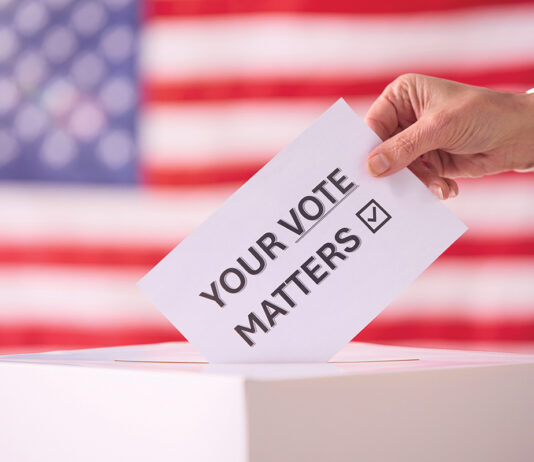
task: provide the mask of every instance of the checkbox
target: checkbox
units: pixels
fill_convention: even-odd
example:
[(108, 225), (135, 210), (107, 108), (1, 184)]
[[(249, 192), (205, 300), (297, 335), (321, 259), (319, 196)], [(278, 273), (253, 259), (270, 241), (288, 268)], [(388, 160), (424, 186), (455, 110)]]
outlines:
[(377, 202), (373, 198), (363, 207), (355, 214), (364, 224), (371, 232), (376, 233), (380, 229), (391, 219), (391, 215)]

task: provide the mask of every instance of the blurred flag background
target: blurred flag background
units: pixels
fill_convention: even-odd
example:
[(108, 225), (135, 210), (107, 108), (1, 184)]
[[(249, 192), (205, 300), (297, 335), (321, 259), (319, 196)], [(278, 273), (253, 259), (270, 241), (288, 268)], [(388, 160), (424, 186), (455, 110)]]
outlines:
[[(135, 282), (257, 170), (342, 95), (361, 116), (386, 84), (404, 72), (418, 72), (494, 88), (523, 92), (534, 86), (534, 3), (529, 1), (469, 0), (400, 1), (319, 0), (0, 0), (0, 352), (102, 346), (184, 339), (136, 289)], [(471, 229), (357, 337), (362, 340), (416, 345), (510, 348), (534, 340), (534, 174), (507, 174), (476, 180), (461, 180), (459, 197), (445, 202)]]

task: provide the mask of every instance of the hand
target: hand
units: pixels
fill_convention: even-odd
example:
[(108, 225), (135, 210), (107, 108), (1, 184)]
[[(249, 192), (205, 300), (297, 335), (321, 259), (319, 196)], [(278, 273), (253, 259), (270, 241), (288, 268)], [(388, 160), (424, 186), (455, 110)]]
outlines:
[(368, 170), (375, 176), (388, 176), (407, 166), (440, 200), (458, 195), (458, 184), (452, 179), (460, 177), (477, 177), (511, 170), (522, 171), (534, 169), (534, 95), (500, 92), (416, 74), (406, 74), (398, 78), (388, 86), (367, 112), (366, 122), (384, 141), (371, 152), (368, 159)]

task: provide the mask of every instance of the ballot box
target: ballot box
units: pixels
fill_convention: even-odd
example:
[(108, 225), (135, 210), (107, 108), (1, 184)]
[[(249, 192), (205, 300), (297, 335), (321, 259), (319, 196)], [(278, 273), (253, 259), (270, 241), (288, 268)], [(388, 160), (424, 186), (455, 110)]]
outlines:
[(188, 343), (165, 343), (152, 345), (6, 356), (0, 358), (0, 458), (1, 462), (88, 461), (279, 462), (346, 461), (534, 461), (534, 355), (420, 349), (356, 343), (349, 344), (328, 363), (272, 364), (208, 364)]

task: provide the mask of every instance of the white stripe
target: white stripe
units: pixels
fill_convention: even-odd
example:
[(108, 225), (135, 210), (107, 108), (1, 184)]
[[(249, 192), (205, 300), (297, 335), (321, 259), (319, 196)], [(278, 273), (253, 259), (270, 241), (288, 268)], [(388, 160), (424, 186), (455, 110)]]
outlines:
[(410, 317), (424, 318), (444, 315), (456, 318), (490, 319), (500, 317), (511, 319), (527, 316), (534, 317), (534, 259), (496, 260), (489, 259), (469, 261), (462, 259), (449, 259), (436, 262), (426, 271), (383, 313), (387, 318)]
[[(131, 188), (79, 187), (7, 184), (0, 184), (0, 243), (23, 244), (73, 244), (126, 246), (137, 245), (155, 245), (170, 248), (202, 222), (237, 189), (238, 185), (168, 190), (151, 190)], [(467, 235), (473, 238), (480, 236), (526, 236), (534, 234), (534, 208), (531, 201), (534, 196), (534, 184), (530, 176), (514, 178), (471, 180), (460, 184), (460, 195), (456, 198), (445, 202), (470, 228)]]
[[(262, 163), (268, 160), (299, 135), (327, 109), (338, 98), (300, 98), (294, 100), (286, 99), (250, 100), (225, 102), (209, 101), (151, 105), (143, 112), (140, 138), (143, 161), (146, 165), (160, 167), (158, 168), (233, 163), (241, 161)], [(348, 97), (347, 101), (359, 116), (363, 118), (374, 99), (373, 95), (365, 97)], [(505, 87), (509, 89), (514, 86), (509, 84)]]
[[(287, 99), (263, 101), (252, 100), (223, 103), (218, 102), (184, 103), (173, 105), (157, 105), (147, 108), (144, 112), (141, 127), (141, 149), (146, 163), (157, 166), (175, 165), (206, 164), (213, 162), (266, 161), (299, 135), (331, 105), (337, 98), (329, 99), (300, 99), (293, 101)], [(372, 98), (353, 98), (347, 101), (362, 118), (372, 102)]]
[(142, 42), (142, 67), (144, 74), (150, 78), (195, 79), (208, 79), (230, 77), (331, 75), (340, 72), (356, 76), (376, 75), (423, 67), (427, 70), (462, 69), (479, 69), (499, 65), (523, 63), (534, 60), (533, 5), (509, 6), (429, 14), (388, 16), (280, 15), (248, 15), (175, 19), (150, 23), (146, 28)]
[(146, 321), (162, 322), (163, 316), (142, 295), (136, 288), (135, 283), (147, 269), (123, 269), (64, 267), (18, 267), (0, 266), (0, 324), (7, 322), (58, 322), (66, 324), (76, 323), (92, 326), (97, 323), (118, 324), (124, 327)]
[(466, 236), (473, 238), (479, 236), (496, 236), (503, 235), (530, 236), (534, 235), (534, 209), (532, 202), (534, 195), (534, 183), (531, 175), (519, 176), (518, 177), (502, 179), (488, 177), (480, 179), (475, 179), (463, 182), (460, 180), (460, 194), (454, 199), (450, 199), (444, 202), (456, 215), (460, 217), (469, 228)]
[(174, 245), (189, 232), (211, 214), (237, 187), (226, 186), (203, 189), (193, 189), (155, 190), (135, 187), (127, 188), (95, 186), (69, 186), (1, 183), (0, 188), (0, 242), (55, 243), (74, 243), (122, 245), (149, 244)]
[[(12, 322), (46, 322), (77, 323), (91, 326), (99, 323), (129, 325), (148, 323), (155, 325), (165, 322), (161, 314), (140, 294), (135, 284), (147, 268), (121, 269), (40, 266), (30, 267), (12, 267), (5, 265), (0, 267), (0, 324)], [(460, 319), (484, 319), (501, 318), (510, 319), (534, 316), (534, 285), (532, 279), (534, 272), (534, 259), (495, 261), (489, 260), (463, 261), (444, 260), (436, 262), (385, 311), (384, 316), (390, 319), (417, 317), (422, 318), (431, 318), (445, 315)], [(357, 300), (353, 304), (357, 310)]]

